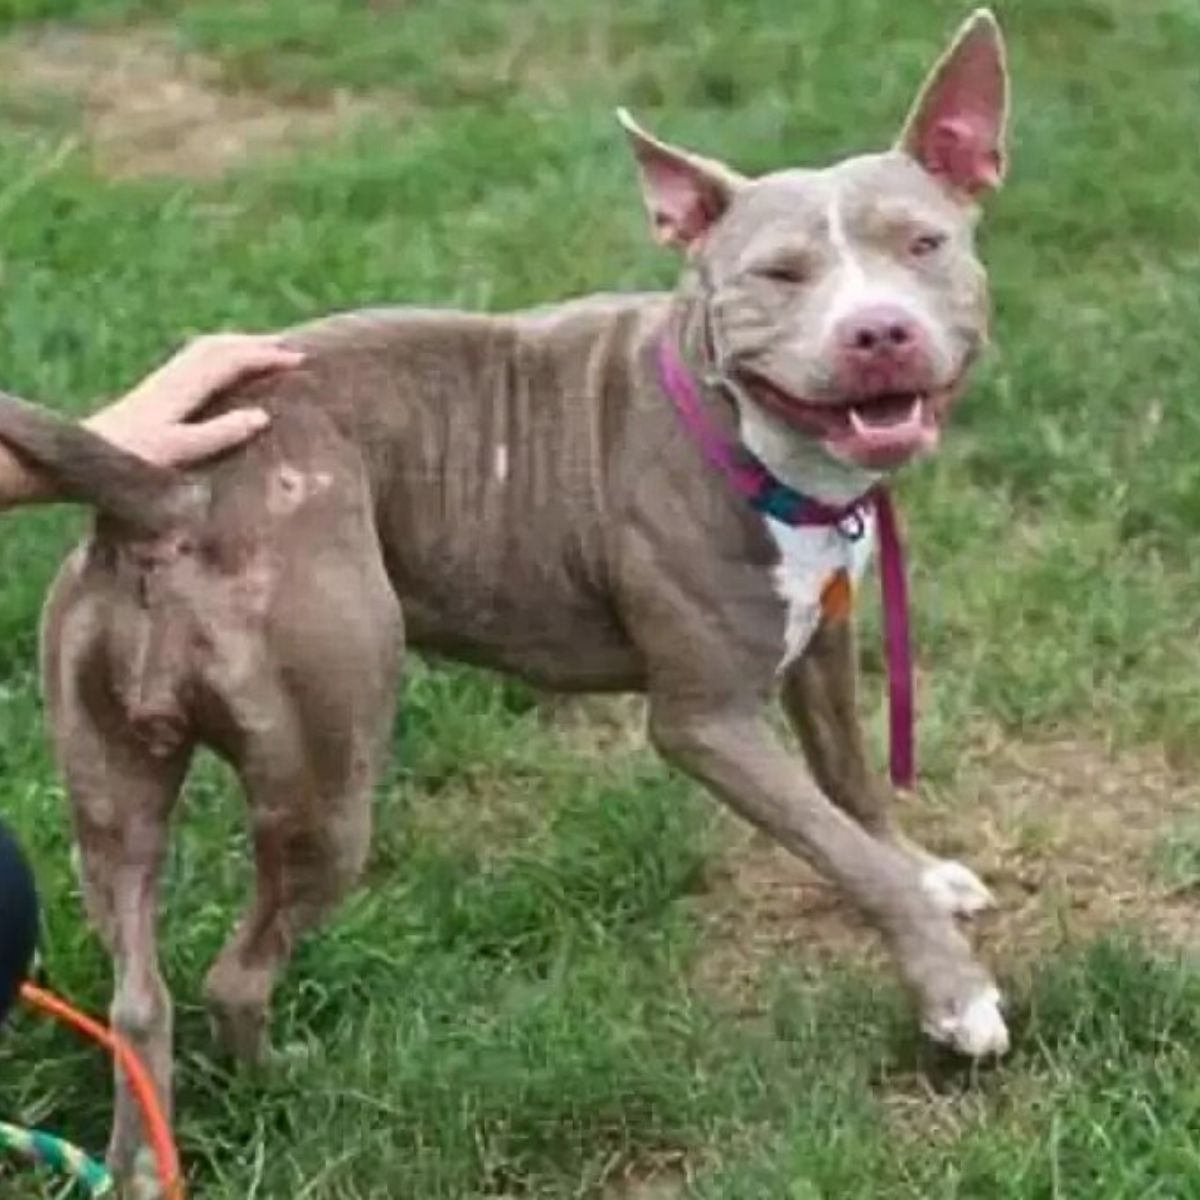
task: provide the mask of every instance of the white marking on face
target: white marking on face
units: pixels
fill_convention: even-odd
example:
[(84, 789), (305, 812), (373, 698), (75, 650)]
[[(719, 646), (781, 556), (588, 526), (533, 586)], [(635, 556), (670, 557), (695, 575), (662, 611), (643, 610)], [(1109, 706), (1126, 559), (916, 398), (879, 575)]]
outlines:
[(866, 530), (861, 538), (852, 543), (835, 528), (824, 526), (790, 526), (770, 518), (765, 518), (767, 528), (779, 550), (780, 558), (773, 571), (774, 586), (786, 606), (783, 655), (778, 668), (781, 672), (803, 654), (820, 621), (822, 591), (838, 569), (846, 569), (856, 590), (870, 560), (874, 541), (874, 518), (869, 512), (865, 517)]
[(508, 449), (507, 445), (502, 443), (496, 447), (494, 455), (494, 477), (498, 483), (504, 483), (507, 479), (509, 470)]
[(846, 316), (871, 302), (873, 294), (869, 278), (846, 231), (843, 214), (841, 189), (836, 185), (831, 185), (826, 217), (829, 238), (837, 260), (838, 282), (825, 316), (824, 340), (828, 339), (837, 323)]
[(842, 190), (835, 185), (830, 188), (830, 195), (826, 213), (827, 224), (830, 240), (839, 260), (843, 274), (843, 287), (852, 289), (856, 287), (866, 287), (868, 283), (867, 276), (857, 255), (845, 227), (842, 205)]
[(873, 277), (848, 232), (845, 220), (844, 189), (836, 183), (831, 183), (826, 218), (829, 238), (837, 260), (837, 283), (824, 317), (821, 342), (828, 345), (837, 325), (846, 318), (867, 308), (884, 305), (893, 306), (909, 313), (925, 329), (934, 330), (933, 317), (914, 291), (904, 289), (887, 280)]

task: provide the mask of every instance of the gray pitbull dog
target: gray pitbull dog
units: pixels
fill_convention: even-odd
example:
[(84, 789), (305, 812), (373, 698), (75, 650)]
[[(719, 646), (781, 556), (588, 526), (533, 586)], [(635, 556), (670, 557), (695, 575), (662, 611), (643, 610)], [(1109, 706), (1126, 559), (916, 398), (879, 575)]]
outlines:
[[(169, 1101), (172, 1011), (154, 946), (157, 895), (171, 812), (195, 746), (208, 745), (234, 766), (249, 800), (258, 883), (250, 907), (207, 975), (206, 992), (220, 1041), (243, 1061), (266, 1057), (269, 995), (298, 935), (328, 913), (358, 877), (368, 850), (371, 793), (389, 731), (405, 645), (512, 672), (546, 689), (646, 692), (651, 739), (664, 756), (838, 885), (882, 932), (918, 1002), (927, 1033), (972, 1057), (1003, 1053), (1009, 1042), (996, 987), (955, 924), (991, 899), (971, 871), (927, 854), (900, 835), (889, 811), (890, 790), (869, 767), (855, 713), (854, 640), (844, 612), (822, 611), (820, 595), (833, 574), (861, 571), (869, 538), (852, 545), (836, 528), (793, 527), (759, 514), (707, 463), (667, 397), (655, 360), (664, 338), (690, 372), (708, 419), (796, 490), (834, 506), (855, 501), (891, 469), (932, 448), (987, 334), (987, 279), (972, 246), (978, 199), (1003, 176), (1008, 90), (1002, 35), (988, 11), (969, 18), (926, 82), (894, 149), (818, 169), (791, 169), (753, 179), (652, 138), (623, 115), (657, 238), (684, 251), (685, 271), (675, 294), (604, 295), (526, 313), (496, 316), (398, 309), (335, 316), (293, 331), (308, 360), (294, 372), (241, 385), (216, 405), (265, 404), (274, 424), (251, 446), (187, 476), (148, 467), (13, 399), (0, 406), (0, 437), (100, 514), (94, 534), (65, 563), (44, 613), (44, 677), (56, 753), (69, 785), (89, 913), (116, 961), (112, 1022), (137, 1048)], [(143, 1144), (135, 1108), (119, 1080), (110, 1161), (126, 1180), (139, 1175)], [(811, 771), (777, 734), (765, 706), (780, 693)]]

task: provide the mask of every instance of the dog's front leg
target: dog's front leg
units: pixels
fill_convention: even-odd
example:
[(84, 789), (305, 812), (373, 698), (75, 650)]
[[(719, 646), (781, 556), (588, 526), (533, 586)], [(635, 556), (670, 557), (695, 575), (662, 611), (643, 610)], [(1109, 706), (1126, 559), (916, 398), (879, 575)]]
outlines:
[(977, 962), (951, 917), (923, 887), (917, 861), (897, 846), (876, 838), (823, 795), (806, 776), (798, 759), (789, 753), (754, 706), (743, 704), (697, 705), (693, 692), (688, 702), (673, 702), (669, 697), (651, 695), (650, 736), (665, 757), (708, 786), (740, 814), (835, 881), (885, 935), (903, 973), (920, 1000), (923, 1027), (932, 1036), (973, 1057), (1005, 1052), (1009, 1036), (999, 1010), (999, 993), (985, 969)]
[(859, 822), (870, 834), (888, 841), (898, 840), (891, 809), (890, 788), (869, 766), (858, 721), (853, 629), (849, 621), (823, 619), (801, 656), (790, 663), (783, 675), (782, 697), (784, 709), (800, 741), (815, 780), (830, 799)]
[(857, 675), (853, 627), (847, 619), (826, 618), (821, 624), (801, 657), (789, 666), (783, 678), (783, 706), (798, 736), (815, 779), (829, 797), (874, 836), (893, 843), (913, 856), (920, 865), (922, 885), (947, 912), (970, 917), (995, 904), (993, 895), (972, 871), (955, 861), (938, 858), (903, 836), (892, 817), (891, 788), (869, 764), (857, 710)]

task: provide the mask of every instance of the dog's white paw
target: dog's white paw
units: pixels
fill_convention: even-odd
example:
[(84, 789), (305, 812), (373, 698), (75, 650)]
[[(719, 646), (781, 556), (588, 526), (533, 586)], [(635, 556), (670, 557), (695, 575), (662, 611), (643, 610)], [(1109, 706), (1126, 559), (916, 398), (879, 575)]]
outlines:
[(938, 860), (924, 869), (921, 876), (921, 885), (943, 912), (960, 917), (971, 917), (996, 905), (995, 897), (977, 875), (962, 864), (951, 860)]
[(964, 1056), (977, 1059), (992, 1056), (1002, 1056), (1009, 1050), (1010, 1037), (1000, 1009), (1000, 993), (992, 986), (970, 999), (962, 1010), (933, 1020), (927, 1019), (923, 1025), (925, 1032), (934, 1040), (951, 1047)]

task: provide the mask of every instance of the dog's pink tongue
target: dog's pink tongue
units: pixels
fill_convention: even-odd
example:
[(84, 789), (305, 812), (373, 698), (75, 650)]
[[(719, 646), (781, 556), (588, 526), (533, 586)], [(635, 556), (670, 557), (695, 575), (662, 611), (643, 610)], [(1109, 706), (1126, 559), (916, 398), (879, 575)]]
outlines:
[(851, 409), (849, 415), (849, 431), (839, 440), (841, 449), (856, 458), (876, 462), (900, 461), (922, 451), (932, 450), (937, 444), (939, 434), (936, 423), (926, 423), (924, 419), (924, 400), (915, 400), (907, 414), (901, 420), (874, 422), (857, 409)]

